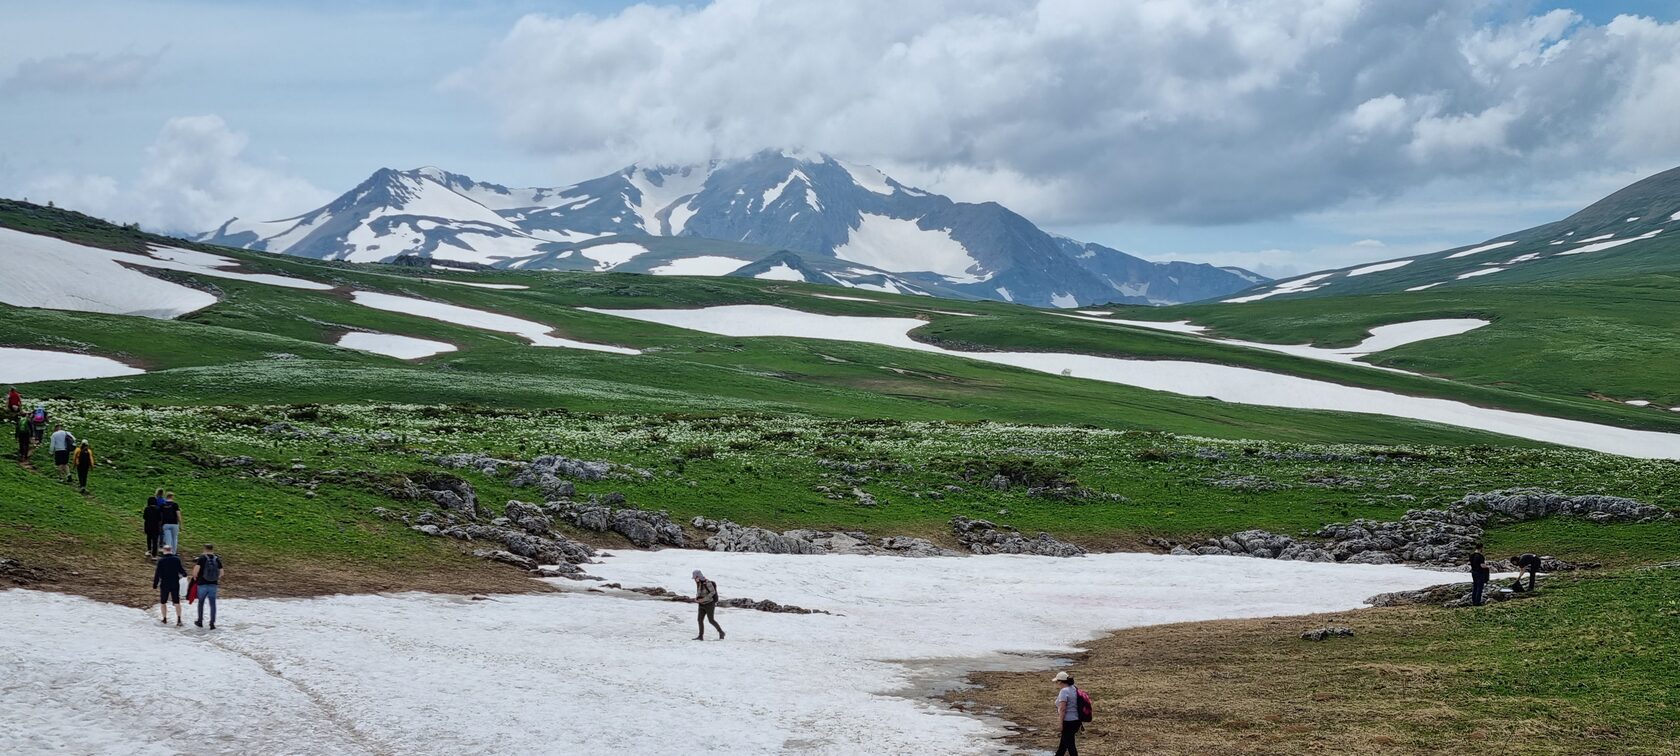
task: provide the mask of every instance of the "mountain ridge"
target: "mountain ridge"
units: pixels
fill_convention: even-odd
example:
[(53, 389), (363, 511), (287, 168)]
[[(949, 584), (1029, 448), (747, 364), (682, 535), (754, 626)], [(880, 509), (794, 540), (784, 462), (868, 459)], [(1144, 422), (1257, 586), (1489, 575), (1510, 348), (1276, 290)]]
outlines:
[[(824, 155), (795, 156), (768, 151), (749, 158), (681, 166), (634, 165), (562, 188), (509, 188), (431, 166), (401, 171), (385, 167), (325, 206), (281, 220), (254, 223), (233, 219), (193, 240), (318, 259), (377, 262), (415, 256), (520, 269), (617, 270), (663, 274), (732, 275), (774, 255), (788, 251), (823, 271), (808, 282), (959, 298), (1000, 300), (1040, 306), (1071, 307), (1101, 303), (1168, 304), (1221, 296), (1266, 279), (1252, 272), (1200, 263), (1147, 261), (1103, 245), (1080, 242), (1047, 232), (1000, 204), (960, 202), (907, 185), (873, 168)], [(608, 243), (630, 245), (612, 251), (614, 263), (588, 251)]]

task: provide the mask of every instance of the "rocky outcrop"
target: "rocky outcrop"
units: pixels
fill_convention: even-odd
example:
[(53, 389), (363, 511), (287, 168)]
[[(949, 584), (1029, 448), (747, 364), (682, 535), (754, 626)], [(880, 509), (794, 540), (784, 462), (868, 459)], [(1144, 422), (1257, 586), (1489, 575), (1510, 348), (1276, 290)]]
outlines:
[(671, 520), (667, 512), (614, 507), (595, 499), (589, 502), (552, 501), (544, 505), (543, 511), (581, 529), (605, 533), (610, 532), (622, 535), (638, 547), (647, 548), (658, 546), (687, 547), (687, 539), (681, 526)]
[[(1456, 583), (1433, 586), (1418, 590), (1383, 593), (1366, 599), (1365, 603), (1377, 607), (1420, 605), (1433, 605), (1454, 608), (1472, 606), (1472, 583)], [(1537, 594), (1529, 592), (1508, 591), (1491, 583), (1484, 590), (1484, 602), (1499, 602), (1530, 597)]]
[[(1267, 558), (1372, 564), (1411, 563), (1445, 566), (1464, 565), (1483, 539), (1487, 524), (1528, 520), (1551, 516), (1577, 516), (1600, 522), (1649, 522), (1672, 519), (1674, 515), (1664, 509), (1625, 498), (1601, 495), (1569, 496), (1530, 488), (1469, 495), (1443, 509), (1410, 509), (1397, 521), (1358, 520), (1328, 525), (1311, 534), (1318, 541), (1281, 535), (1259, 530), (1245, 531), (1191, 545), (1175, 545), (1172, 554), (1231, 555)], [(1548, 558), (1544, 571), (1573, 570), (1578, 566)]]
[(758, 527), (743, 526), (727, 520), (713, 520), (697, 516), (692, 522), (695, 528), (713, 533), (705, 541), (706, 547), (712, 551), (727, 552), (744, 552), (786, 554), (816, 554), (825, 553), (823, 549), (812, 542), (792, 535), (786, 535)]
[(695, 528), (712, 533), (706, 540), (706, 547), (714, 551), (803, 554), (839, 554), (884, 555), (914, 557), (954, 556), (958, 554), (924, 539), (901, 536), (874, 537), (862, 532), (845, 532), (798, 529), (781, 533), (751, 526), (744, 526), (728, 521), (696, 517), (692, 523)]
[(985, 520), (977, 520), (959, 516), (953, 517), (950, 524), (957, 541), (971, 552), (978, 555), (999, 554), (1024, 554), (1059, 557), (1070, 557), (1085, 556), (1085, 549), (1056, 539), (1043, 532), (1032, 538), (1025, 537), (1013, 528), (997, 525)]

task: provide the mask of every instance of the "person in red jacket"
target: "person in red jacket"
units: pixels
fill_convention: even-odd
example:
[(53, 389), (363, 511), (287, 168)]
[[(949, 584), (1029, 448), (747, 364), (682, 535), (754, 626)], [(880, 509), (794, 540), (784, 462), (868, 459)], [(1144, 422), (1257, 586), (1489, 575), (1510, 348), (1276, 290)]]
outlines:
[(13, 387), (9, 387), (6, 397), (6, 407), (9, 414), (15, 414), (21, 412), (22, 404), (22, 398), (18, 391)]

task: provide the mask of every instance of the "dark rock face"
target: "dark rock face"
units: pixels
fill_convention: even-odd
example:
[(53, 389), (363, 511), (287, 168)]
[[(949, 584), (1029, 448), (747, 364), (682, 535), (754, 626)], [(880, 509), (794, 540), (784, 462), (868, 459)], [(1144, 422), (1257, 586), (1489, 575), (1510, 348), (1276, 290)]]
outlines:
[[(1488, 523), (1530, 520), (1548, 516), (1577, 516), (1597, 522), (1651, 522), (1670, 519), (1675, 515), (1661, 508), (1620, 497), (1599, 495), (1569, 496), (1532, 489), (1515, 489), (1467, 496), (1444, 509), (1410, 509), (1397, 521), (1358, 520), (1328, 525), (1312, 534), (1319, 542), (1254, 530), (1206, 540), (1203, 544), (1172, 547), (1173, 554), (1230, 555), (1311, 561), (1331, 561), (1366, 564), (1416, 563), (1443, 566), (1463, 565), (1482, 540)], [(1545, 571), (1573, 569), (1577, 566), (1552, 559)]]
[(1085, 556), (1085, 549), (1053, 538), (1042, 532), (1030, 539), (1023, 536), (1013, 528), (1002, 527), (985, 520), (976, 520), (958, 516), (951, 519), (952, 530), (958, 542), (975, 554), (1026, 554), (1059, 557), (1070, 557)]

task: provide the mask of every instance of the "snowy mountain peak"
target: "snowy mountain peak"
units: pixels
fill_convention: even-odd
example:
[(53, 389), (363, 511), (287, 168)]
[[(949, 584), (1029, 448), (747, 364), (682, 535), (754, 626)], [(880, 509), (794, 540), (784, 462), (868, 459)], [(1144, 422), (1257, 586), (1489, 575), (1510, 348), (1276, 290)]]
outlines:
[(688, 165), (633, 164), (610, 174), (560, 188), (507, 188), (430, 166), (404, 171), (384, 168), (327, 206), (294, 218), (266, 223), (229, 222), (201, 240), (316, 258), (371, 262), (412, 255), (506, 267), (628, 271), (688, 275), (755, 275), (905, 293), (1006, 300), (1042, 306), (1081, 306), (1113, 302), (1170, 303), (1219, 296), (1265, 280), (1246, 271), (1185, 263), (1151, 263), (1112, 249), (1049, 234), (1001, 205), (961, 203), (905, 185), (873, 167), (811, 152), (765, 151), (747, 158)]

